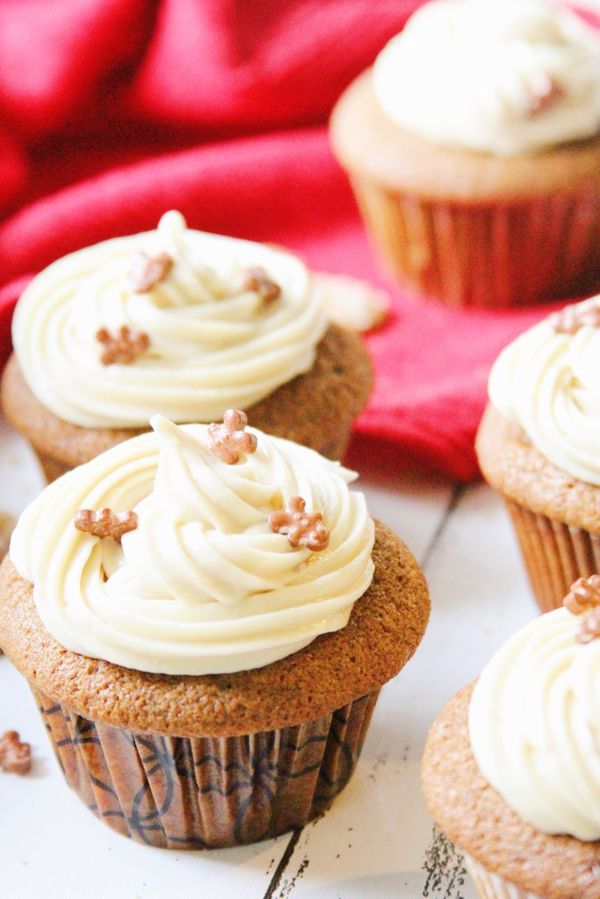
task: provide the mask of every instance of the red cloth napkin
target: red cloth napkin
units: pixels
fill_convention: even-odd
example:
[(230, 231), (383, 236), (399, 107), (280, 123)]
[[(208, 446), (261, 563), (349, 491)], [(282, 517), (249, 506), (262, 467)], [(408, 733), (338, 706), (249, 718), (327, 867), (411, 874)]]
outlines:
[[(239, 0), (6, 0), (0, 6), (0, 364), (10, 349), (9, 325), (14, 303), (31, 275), (62, 254), (111, 236), (152, 228), (166, 208), (179, 208), (193, 227), (284, 244), (296, 250), (315, 268), (361, 276), (387, 287), (368, 244), (346, 180), (329, 151), (325, 122), (337, 96), (403, 25), (420, 0), (264, 0), (252, 4)], [(362, 454), (375, 452), (374, 438), (383, 438), (395, 464), (415, 461), (465, 480), (477, 475), (472, 439), (485, 402), (487, 370), (500, 348), (549, 309), (497, 313), (453, 311), (429, 302), (413, 304), (395, 290), (392, 320), (366, 339), (376, 364), (377, 380), (372, 402), (356, 424)]]

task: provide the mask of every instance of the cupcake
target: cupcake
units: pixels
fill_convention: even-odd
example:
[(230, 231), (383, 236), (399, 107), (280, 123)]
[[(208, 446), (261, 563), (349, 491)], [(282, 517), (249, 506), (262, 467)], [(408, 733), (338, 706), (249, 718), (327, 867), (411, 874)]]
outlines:
[(14, 355), (7, 364), (2, 383), (2, 402), (7, 418), (32, 444), (49, 480), (117, 443), (147, 429), (150, 416), (158, 412), (179, 423), (216, 421), (231, 406), (246, 410), (250, 423), (268, 432), (305, 444), (332, 458), (342, 457), (353, 420), (365, 404), (371, 387), (371, 364), (358, 336), (327, 322), (307, 269), (298, 258), (279, 249), (187, 229), (182, 215), (172, 211), (163, 216), (156, 231), (110, 240), (66, 256), (42, 271), (27, 287), (16, 308), (13, 324)]
[(363, 495), (347, 488), (356, 475), (310, 449), (245, 427), (243, 412), (229, 410), (222, 425), (176, 425), (160, 415), (152, 418), (152, 431), (123, 442), (51, 483), (21, 515), (0, 573), (0, 641), (5, 653), (29, 682), (66, 779), (87, 806), (113, 829), (153, 846), (179, 849), (236, 845), (277, 835), (323, 812), (348, 781), (356, 764), (380, 687), (403, 667), (420, 641), (427, 622), (429, 603), (424, 577), (407, 549), (388, 529), (370, 519)]
[(332, 113), (331, 134), (334, 153), (350, 178), (367, 227), (388, 269), (409, 292), (436, 298), (454, 306), (503, 307), (522, 305), (588, 290), (600, 281), (600, 258), (597, 252), (600, 224), (600, 38), (594, 29), (568, 10), (542, 0), (503, 0), (502, 4), (476, 0), (433, 0), (419, 9), (379, 55), (374, 66), (349, 86)]
[(568, 307), (534, 326), (503, 350), (493, 367), (489, 383), (490, 402), (481, 423), (475, 444), (483, 476), (501, 495), (512, 518), (534, 594), (543, 611), (558, 607), (573, 580), (600, 571), (600, 387), (597, 373), (600, 356), (600, 296)]
[(423, 758), (423, 786), (427, 803), (438, 826), (462, 852), (482, 899), (598, 899), (600, 895), (600, 707), (597, 686), (600, 667), (600, 577), (577, 584), (565, 601), (566, 607), (545, 614), (515, 634), (496, 654), (476, 682), (452, 698), (430, 730)]

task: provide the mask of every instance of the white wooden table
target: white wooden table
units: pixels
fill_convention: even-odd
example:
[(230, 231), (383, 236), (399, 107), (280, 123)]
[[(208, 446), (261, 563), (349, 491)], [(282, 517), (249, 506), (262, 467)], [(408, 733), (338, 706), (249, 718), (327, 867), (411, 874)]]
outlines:
[[(432, 822), (423, 805), (419, 787), (419, 760), (427, 729), (446, 698), (477, 673), (493, 651), (514, 629), (536, 615), (509, 524), (497, 498), (483, 484), (462, 488), (433, 477), (370, 471), (365, 459), (361, 482), (372, 512), (402, 535), (426, 571), (433, 599), (430, 627), (414, 659), (382, 692), (355, 776), (325, 816), (296, 833), (241, 849), (180, 853), (143, 847), (112, 832), (90, 814), (64, 784), (26, 684), (3, 656), (0, 660), (0, 733), (15, 728), (33, 745), (35, 760), (32, 776), (0, 775), (0, 898), (17, 899), (164, 899), (168, 897), (223, 899), (415, 899), (426, 895), (442, 899), (474, 899), (474, 891), (468, 880), (461, 885), (460, 864), (447, 845), (432, 836)], [(41, 476), (25, 444), (0, 421), (0, 509), (16, 514), (41, 486)]]

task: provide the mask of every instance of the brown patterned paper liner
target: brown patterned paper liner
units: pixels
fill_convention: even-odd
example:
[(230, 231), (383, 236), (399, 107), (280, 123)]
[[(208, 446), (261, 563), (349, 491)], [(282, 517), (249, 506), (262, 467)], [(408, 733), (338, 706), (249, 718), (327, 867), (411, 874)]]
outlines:
[(477, 889), (480, 899), (546, 899), (544, 897), (525, 890), (495, 874), (488, 871), (470, 856), (464, 855), (465, 863)]
[(248, 736), (217, 738), (186, 738), (140, 733), (89, 720), (33, 691), (58, 760), (67, 781), (87, 807), (114, 830), (147, 845), (178, 850), (233, 846), (270, 838), (301, 825), (325, 811), (350, 779), (358, 759), (379, 691), (372, 692), (335, 711), (300, 725)]
[(600, 572), (600, 535), (581, 528), (571, 526), (534, 512), (510, 499), (503, 498), (511, 518), (519, 543), (522, 556), (534, 595), (540, 608), (544, 612), (561, 607), (564, 598), (576, 580)]
[(536, 302), (589, 292), (600, 283), (600, 255), (597, 251), (600, 235), (600, 195), (594, 190), (511, 203), (471, 203), (429, 200), (395, 191), (354, 173), (350, 179), (366, 225), (385, 264), (395, 278), (413, 293), (427, 295), (456, 307), (496, 308), (528, 305)]

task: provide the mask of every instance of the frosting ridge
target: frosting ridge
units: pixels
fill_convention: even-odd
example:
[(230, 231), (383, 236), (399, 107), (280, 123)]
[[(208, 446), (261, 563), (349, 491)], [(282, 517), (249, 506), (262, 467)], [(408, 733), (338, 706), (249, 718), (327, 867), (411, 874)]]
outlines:
[[(18, 302), (13, 323), (13, 344), (26, 381), (39, 400), (59, 418), (84, 427), (143, 427), (157, 411), (178, 422), (217, 420), (229, 407), (247, 408), (313, 366), (317, 345), (326, 330), (326, 322), (305, 266), (293, 255), (253, 243), (187, 229), (183, 216), (173, 211), (164, 214), (156, 231), (109, 240), (71, 254), (50, 265), (31, 282)], [(146, 335), (148, 346), (127, 364), (103, 364), (100, 336), (119, 335), (124, 327), (135, 337)], [(280, 289), (275, 302), (267, 302), (259, 289), (248, 289), (242, 277), (243, 270), (259, 266)], [(165, 253), (170, 261), (144, 291), (134, 269), (141, 252), (156, 264)]]
[(600, 486), (600, 324), (600, 316), (597, 327), (589, 323), (595, 321), (592, 313), (600, 308), (600, 296), (569, 307), (569, 315), (578, 315), (583, 324), (574, 330), (561, 330), (558, 318), (551, 316), (525, 332), (503, 350), (492, 367), (489, 382), (489, 397), (495, 408), (508, 419), (520, 424), (536, 448), (558, 467), (579, 480)]
[(594, 29), (573, 13), (545, 0), (432, 0), (413, 14), (403, 31), (391, 40), (377, 58), (373, 74), (376, 97), (388, 116), (402, 126), (436, 143), (509, 156), (542, 150), (553, 145), (589, 137), (600, 131), (600, 38)]
[[(46, 629), (66, 648), (135, 669), (166, 674), (201, 674), (239, 671), (266, 665), (302, 648), (319, 635), (346, 625), (354, 602), (368, 589), (373, 573), (371, 554), (375, 532), (362, 494), (347, 489), (355, 474), (309, 449), (250, 429), (257, 439), (257, 449), (234, 464), (226, 464), (210, 450), (207, 425), (177, 426), (160, 415), (152, 418), (152, 432), (121, 443), (48, 486), (24, 512), (13, 535), (10, 558), (21, 575), (33, 582), (36, 605)], [(271, 531), (267, 517), (295, 495), (304, 497), (308, 510), (321, 512), (330, 537), (326, 550), (314, 553), (302, 545), (293, 548), (285, 535)], [(120, 542), (77, 531), (72, 519), (81, 508), (134, 511), (138, 527), (123, 534)]]
[(600, 646), (598, 638), (586, 644), (577, 641), (579, 618), (562, 608), (543, 615), (515, 634), (496, 654), (484, 669), (474, 689), (469, 712), (469, 731), (473, 754), (484, 776), (514, 811), (540, 831), (555, 834), (569, 834), (581, 840), (600, 839)]

